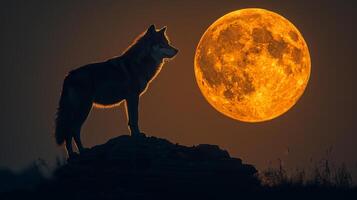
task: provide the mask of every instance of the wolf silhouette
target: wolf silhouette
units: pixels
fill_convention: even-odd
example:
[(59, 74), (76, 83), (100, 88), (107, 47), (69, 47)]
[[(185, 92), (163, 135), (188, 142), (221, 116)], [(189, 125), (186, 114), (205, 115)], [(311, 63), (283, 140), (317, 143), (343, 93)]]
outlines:
[(110, 108), (118, 105), (125, 100), (128, 119), (128, 125), (132, 136), (137, 137), (146, 136), (140, 132), (138, 124), (138, 108), (140, 95), (145, 92), (149, 84), (161, 70), (164, 60), (172, 58), (177, 54), (178, 50), (171, 45), (166, 33), (166, 27), (156, 31), (155, 25), (152, 25), (143, 33), (119, 56), (108, 60), (104, 62), (89, 64), (70, 71), (64, 80), (55, 123), (55, 137), (57, 145), (62, 145), (65, 141), (67, 151), (70, 158), (76, 155), (73, 150), (72, 145), (72, 138), (81, 154), (86, 150), (82, 144), (80, 134), (82, 125), (86, 119), (92, 107), (106, 108)]

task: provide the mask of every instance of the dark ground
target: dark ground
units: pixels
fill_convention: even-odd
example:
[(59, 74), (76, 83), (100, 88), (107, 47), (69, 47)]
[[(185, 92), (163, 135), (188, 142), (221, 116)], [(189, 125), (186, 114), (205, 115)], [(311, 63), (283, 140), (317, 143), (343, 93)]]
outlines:
[[(1, 199), (122, 199), (255, 199), (259, 198), (290, 199), (298, 198), (305, 199), (348, 199), (356, 197), (356, 189), (329, 187), (314, 185), (309, 186), (284, 184), (273, 187), (262, 186), (258, 178), (257, 171), (254, 166), (242, 163), (240, 159), (230, 157), (229, 153), (215, 145), (201, 144), (197, 146), (187, 147), (172, 143), (164, 139), (154, 137), (134, 138), (125, 135), (110, 140), (104, 144), (93, 147), (84, 154), (58, 167), (54, 172), (54, 176), (50, 179), (38, 181), (38, 185), (28, 189), (17, 189), (8, 187), (8, 191), (1, 194)], [(21, 180), (19, 180), (19, 188), (21, 188)]]

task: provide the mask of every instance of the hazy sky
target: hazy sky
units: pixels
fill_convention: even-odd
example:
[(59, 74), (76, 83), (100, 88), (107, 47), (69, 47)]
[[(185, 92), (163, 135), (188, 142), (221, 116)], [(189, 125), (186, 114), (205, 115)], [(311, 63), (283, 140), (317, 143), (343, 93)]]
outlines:
[[(140, 123), (143, 133), (166, 138), (173, 142), (188, 145), (203, 143), (217, 144), (234, 155), (260, 168), (267, 167), (270, 160), (274, 163), (281, 157), (289, 168), (308, 166), (310, 158), (317, 160), (324, 157), (327, 149), (333, 147), (332, 159), (338, 162), (346, 162), (357, 174), (357, 135), (355, 117), (356, 107), (355, 78), (357, 70), (355, 59), (357, 14), (352, 4), (341, 1), (215, 1), (158, 1), (104, 1), (23, 1), (2, 1), (0, 8), (1, 29), (0, 33), (1, 49), (1, 97), (0, 166), (20, 169), (39, 157), (51, 161), (64, 150), (56, 146), (53, 137), (53, 121), (64, 76), (69, 70), (88, 63), (99, 61), (118, 55), (131, 43), (133, 39), (150, 25), (154, 23), (157, 27), (168, 26), (167, 33), (173, 43), (180, 51), (176, 58), (165, 65), (163, 69), (141, 100), (140, 115)], [(311, 77), (305, 93), (295, 106), (285, 114), (273, 120), (261, 123), (244, 123), (225, 117), (210, 106), (201, 94), (195, 81), (193, 63), (195, 49), (201, 36), (209, 25), (217, 19), (228, 12), (247, 7), (258, 7), (274, 11), (289, 19), (302, 33), (309, 47), (312, 63)], [(111, 110), (93, 110), (82, 130), (83, 142), (87, 147), (103, 143), (113, 137), (128, 133), (125, 113), (122, 106)], [(291, 149), (289, 155), (285, 153), (287, 148)]]

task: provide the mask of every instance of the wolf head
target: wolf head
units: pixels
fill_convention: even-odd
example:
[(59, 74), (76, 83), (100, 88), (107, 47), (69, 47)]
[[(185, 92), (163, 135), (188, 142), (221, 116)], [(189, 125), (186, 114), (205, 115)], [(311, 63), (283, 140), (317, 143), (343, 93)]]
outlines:
[(178, 50), (172, 46), (171, 46), (168, 38), (166, 34), (166, 27), (163, 28), (157, 31), (154, 25), (151, 25), (147, 30), (144, 36), (149, 42), (149, 46), (151, 54), (152, 57), (156, 60), (160, 62), (161, 61), (165, 58), (173, 58), (178, 52)]

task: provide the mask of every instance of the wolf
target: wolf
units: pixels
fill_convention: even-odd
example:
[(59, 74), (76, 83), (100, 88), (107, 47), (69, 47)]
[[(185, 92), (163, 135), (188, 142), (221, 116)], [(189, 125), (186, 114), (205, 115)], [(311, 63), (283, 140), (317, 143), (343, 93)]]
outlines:
[(69, 158), (79, 155), (73, 151), (72, 144), (73, 139), (81, 155), (87, 149), (83, 147), (81, 140), (81, 128), (92, 108), (92, 107), (107, 108), (111, 108), (125, 101), (128, 121), (128, 126), (132, 137), (146, 137), (140, 131), (138, 123), (138, 112), (139, 98), (146, 90), (149, 84), (157, 75), (160, 71), (163, 65), (165, 60), (171, 59), (178, 53), (178, 49), (172, 46), (166, 34), (166, 26), (158, 31), (153, 24), (148, 29), (141, 34), (137, 38), (120, 56), (109, 59), (103, 62), (88, 64), (73, 70), (68, 73), (64, 80), (55, 122), (55, 138), (58, 145), (65, 143), (66, 148)]

